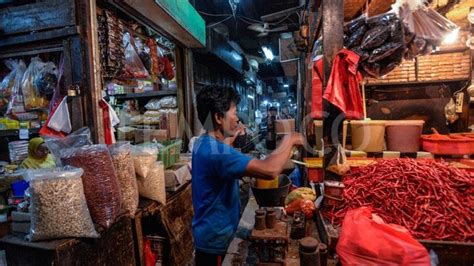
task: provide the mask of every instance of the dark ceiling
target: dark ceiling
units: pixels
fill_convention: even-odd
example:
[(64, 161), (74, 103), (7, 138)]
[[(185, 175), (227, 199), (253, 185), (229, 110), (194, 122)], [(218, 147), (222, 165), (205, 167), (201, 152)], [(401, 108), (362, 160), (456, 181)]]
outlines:
[[(297, 12), (287, 13), (280, 17), (262, 20), (262, 16), (297, 7), (305, 3), (307, 1), (293, 0), (191, 0), (191, 2), (201, 15), (206, 22), (207, 28), (211, 27), (225, 35), (228, 35), (229, 40), (238, 43), (239, 45), (247, 55), (261, 58), (258, 75), (268, 84), (275, 86), (282, 81), (282, 76), (288, 78), (291, 85), (291, 80), (296, 78), (295, 76), (289, 77), (281, 63), (276, 59), (269, 63), (263, 63), (264, 54), (263, 56), (262, 46), (266, 46), (270, 48), (275, 56), (278, 56), (280, 34), (284, 32), (294, 32), (299, 30), (300, 24), (299, 14)], [(253, 24), (262, 24), (267, 21), (270, 29), (287, 26), (286, 30), (270, 33), (266, 36), (262, 37), (258, 37), (259, 32), (249, 30), (248, 27)], [(235, 13), (232, 12), (231, 3), (236, 3)]]

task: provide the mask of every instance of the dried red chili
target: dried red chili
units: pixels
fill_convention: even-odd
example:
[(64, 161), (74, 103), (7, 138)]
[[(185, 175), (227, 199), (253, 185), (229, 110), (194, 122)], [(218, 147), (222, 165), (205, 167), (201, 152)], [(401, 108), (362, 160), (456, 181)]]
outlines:
[(439, 240), (474, 241), (473, 219), (474, 215), (474, 174), (454, 167), (443, 161), (403, 159), (395, 159), (393, 160), (381, 160), (366, 167), (356, 169), (343, 177), (345, 188), (344, 193), (345, 203), (338, 209), (328, 209), (322, 210), (323, 215), (334, 225), (340, 225), (348, 209), (357, 208), (363, 206), (371, 206), (376, 214), (380, 216), (388, 223), (398, 224), (404, 226), (417, 238), (422, 239)]

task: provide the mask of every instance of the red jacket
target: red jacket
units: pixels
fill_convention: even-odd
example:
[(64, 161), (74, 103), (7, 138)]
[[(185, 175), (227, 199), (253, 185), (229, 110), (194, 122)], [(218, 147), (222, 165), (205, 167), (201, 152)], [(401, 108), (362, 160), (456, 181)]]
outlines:
[(360, 57), (355, 53), (345, 48), (339, 51), (334, 60), (329, 80), (325, 91), (323, 97), (325, 99), (335, 106), (344, 113), (347, 119), (363, 119), (363, 106), (361, 94), (359, 87), (359, 84), (362, 79), (361, 73), (357, 71), (359, 59)]

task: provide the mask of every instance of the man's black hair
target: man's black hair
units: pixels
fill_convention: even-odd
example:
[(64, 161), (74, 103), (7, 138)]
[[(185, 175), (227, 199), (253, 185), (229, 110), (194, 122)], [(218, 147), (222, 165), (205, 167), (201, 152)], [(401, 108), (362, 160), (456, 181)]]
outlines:
[(214, 130), (214, 122), (215, 113), (222, 117), (230, 108), (232, 103), (238, 105), (240, 101), (240, 96), (234, 88), (214, 85), (210, 85), (201, 89), (198, 93), (196, 97), (196, 101), (197, 107), (198, 117), (205, 130)]
[(275, 107), (271, 107), (270, 106), (269, 111), (277, 111), (277, 108)]

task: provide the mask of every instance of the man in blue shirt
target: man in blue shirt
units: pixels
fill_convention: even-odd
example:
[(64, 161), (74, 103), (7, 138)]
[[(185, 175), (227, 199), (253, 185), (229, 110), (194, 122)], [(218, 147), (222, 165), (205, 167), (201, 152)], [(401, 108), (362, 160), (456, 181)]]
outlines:
[(220, 265), (227, 249), (235, 234), (239, 220), (240, 201), (238, 180), (244, 176), (250, 176), (265, 179), (272, 179), (281, 173), (284, 164), (290, 157), (293, 145), (303, 145), (303, 136), (298, 133), (288, 134), (282, 141), (281, 145), (264, 160), (253, 159), (239, 152), (226, 143), (224, 139), (235, 136), (240, 131), (236, 107), (240, 101), (240, 97), (235, 89), (227, 87), (207, 86), (200, 91), (196, 97), (198, 117), (206, 131), (204, 135), (198, 138), (194, 145), (192, 159), (192, 196), (194, 211), (192, 226), (196, 252), (195, 262), (197, 266)]

